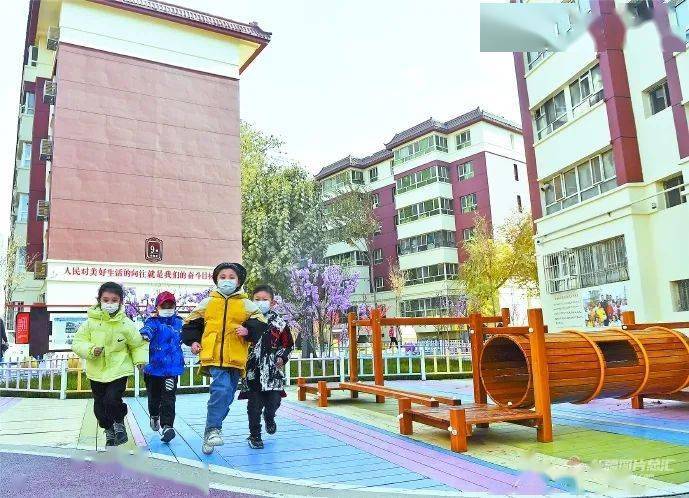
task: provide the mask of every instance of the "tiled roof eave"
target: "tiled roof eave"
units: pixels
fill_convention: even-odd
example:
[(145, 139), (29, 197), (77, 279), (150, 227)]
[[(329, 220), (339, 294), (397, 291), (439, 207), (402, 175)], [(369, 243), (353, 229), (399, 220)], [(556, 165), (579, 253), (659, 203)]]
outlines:
[(150, 15), (174, 22), (179, 22), (205, 29), (211, 30), (264, 45), (270, 41), (271, 33), (264, 31), (255, 23), (248, 24), (212, 15), (191, 9), (153, 0), (89, 0), (89, 1), (117, 8), (121, 8), (146, 15)]

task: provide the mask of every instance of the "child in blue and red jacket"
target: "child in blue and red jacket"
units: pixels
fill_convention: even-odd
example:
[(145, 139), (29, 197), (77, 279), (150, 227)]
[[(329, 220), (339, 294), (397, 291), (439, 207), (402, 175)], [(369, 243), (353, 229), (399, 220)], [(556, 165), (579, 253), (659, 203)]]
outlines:
[(182, 374), (184, 369), (184, 359), (181, 344), (181, 331), (183, 324), (183, 319), (176, 314), (176, 299), (172, 293), (165, 291), (159, 294), (156, 299), (156, 313), (146, 320), (140, 332), (144, 339), (150, 341), (149, 356), (149, 362), (144, 370), (144, 377), (146, 385), (151, 428), (156, 431), (161, 431), (161, 441), (168, 443), (175, 437), (174, 423), (177, 382), (178, 376)]

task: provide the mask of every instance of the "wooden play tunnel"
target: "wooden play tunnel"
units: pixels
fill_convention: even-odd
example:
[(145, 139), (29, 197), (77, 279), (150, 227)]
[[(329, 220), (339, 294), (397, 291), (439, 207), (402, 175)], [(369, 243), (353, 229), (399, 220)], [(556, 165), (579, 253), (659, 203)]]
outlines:
[[(689, 386), (689, 338), (678, 331), (662, 327), (652, 327), (634, 332), (618, 329), (609, 329), (591, 333), (572, 330), (545, 334), (545, 345), (551, 403), (569, 402), (585, 403), (593, 399), (606, 397), (627, 398), (644, 395), (673, 393)], [(497, 405), (524, 408), (535, 406), (532, 378), (532, 357), (528, 338), (520, 335), (493, 335), (484, 344), (480, 359), (480, 377), (487, 394)]]

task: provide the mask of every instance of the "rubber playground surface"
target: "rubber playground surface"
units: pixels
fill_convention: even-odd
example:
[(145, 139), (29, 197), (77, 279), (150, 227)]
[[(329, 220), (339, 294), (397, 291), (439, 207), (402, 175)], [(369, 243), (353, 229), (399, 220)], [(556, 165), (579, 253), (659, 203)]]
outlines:
[[(211, 487), (213, 496), (248, 496), (254, 488), (262, 496), (282, 495), (351, 496), (378, 492), (378, 497), (399, 493), (436, 496), (464, 493), (517, 494), (587, 494), (599, 496), (650, 496), (689, 493), (689, 405), (677, 402), (648, 400), (644, 410), (632, 410), (627, 400), (598, 400), (585, 405), (553, 405), (554, 443), (537, 443), (534, 429), (512, 424), (496, 424), (487, 429), (476, 429), (469, 440), (469, 452), (460, 454), (449, 451), (449, 437), (445, 431), (414, 423), (414, 436), (399, 436), (396, 399), (377, 405), (373, 396), (363, 395), (352, 401), (346, 392), (334, 392), (328, 408), (317, 408), (312, 397), (300, 404), (293, 389), (277, 414), (278, 434), (264, 436), (265, 450), (253, 450), (247, 446), (246, 402), (235, 400), (223, 430), (225, 444), (208, 457), (200, 452), (207, 394), (178, 395), (175, 439), (167, 446), (148, 426), (146, 398), (127, 398), (130, 442), (116, 451), (127, 472), (92, 462), (113, 450), (104, 451), (104, 434), (97, 428), (90, 399), (0, 398), (0, 451), (12, 451), (1, 455), (3, 475), (20, 475), (25, 467), (53, 469), (42, 494), (25, 482), (3, 478), (0, 494), (10, 485), (18, 496), (63, 496), (57, 489), (70, 490), (64, 496), (75, 496), (75, 481), (98, 496), (151, 496), (151, 488), (170, 496), (193, 496)], [(388, 381), (389, 386), (458, 397), (466, 404), (472, 401), (470, 380), (445, 380), (441, 381)], [(157, 466), (169, 467), (179, 482), (156, 481), (156, 473), (137, 478), (136, 471)], [(56, 452), (73, 457), (64, 470), (44, 459)], [(229, 480), (246, 485), (241, 491), (221, 484)], [(140, 488), (122, 485), (129, 478)], [(18, 458), (29, 447), (32, 455)], [(108, 480), (109, 471), (120, 477)], [(84, 472), (83, 465), (96, 466)]]

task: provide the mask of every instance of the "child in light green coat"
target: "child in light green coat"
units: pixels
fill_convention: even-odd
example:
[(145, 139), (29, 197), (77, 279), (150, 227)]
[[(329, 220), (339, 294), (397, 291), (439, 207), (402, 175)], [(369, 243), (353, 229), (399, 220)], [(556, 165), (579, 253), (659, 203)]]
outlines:
[(88, 320), (81, 325), (74, 337), (72, 347), (73, 351), (82, 358), (86, 359), (86, 376), (89, 378), (94, 400), (94, 412), (100, 427), (105, 430), (107, 446), (115, 446), (125, 443), (128, 439), (124, 422), (127, 411), (127, 406), (122, 399), (127, 383), (127, 379), (133, 372), (134, 366), (145, 365), (149, 359), (148, 343), (144, 341), (134, 324), (124, 313), (123, 306), (124, 290), (119, 284), (112, 282), (105, 282), (98, 291), (98, 304), (88, 310)]

